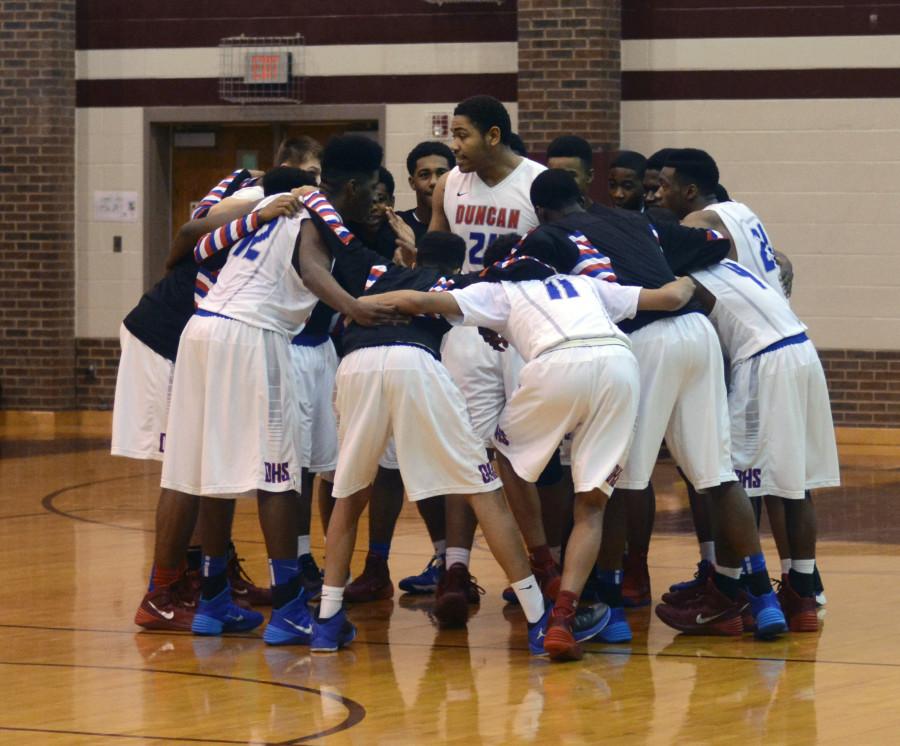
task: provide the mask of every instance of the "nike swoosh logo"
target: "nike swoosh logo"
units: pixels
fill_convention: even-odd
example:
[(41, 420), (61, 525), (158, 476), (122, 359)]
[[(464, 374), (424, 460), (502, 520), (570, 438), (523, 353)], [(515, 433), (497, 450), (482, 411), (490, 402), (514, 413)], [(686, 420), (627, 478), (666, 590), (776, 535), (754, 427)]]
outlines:
[(231, 615), (226, 615), (226, 619), (233, 622), (239, 622), (243, 621), (244, 617), (241, 615), (235, 617)]
[(534, 584), (530, 584), (530, 585), (519, 590), (524, 591), (525, 591), (530, 589), (535, 586), (532, 585)]
[(244, 588), (240, 588), (232, 587), (231, 590), (233, 594), (242, 595), (246, 595), (249, 593), (248, 589)]
[(284, 619), (285, 622), (300, 632), (304, 634), (311, 634), (312, 630), (312, 625), (305, 626), (298, 625), (288, 619)]
[(705, 624), (718, 618), (727, 612), (725, 611), (716, 614), (709, 617), (705, 617), (698, 613), (695, 620), (698, 625)]
[(460, 197), (460, 196), (464, 196), (469, 193), (465, 192), (461, 193), (457, 192), (457, 196)]
[(174, 619), (174, 611), (164, 611), (160, 609), (152, 602), (148, 600), (148, 605), (155, 611), (163, 617), (168, 620)]

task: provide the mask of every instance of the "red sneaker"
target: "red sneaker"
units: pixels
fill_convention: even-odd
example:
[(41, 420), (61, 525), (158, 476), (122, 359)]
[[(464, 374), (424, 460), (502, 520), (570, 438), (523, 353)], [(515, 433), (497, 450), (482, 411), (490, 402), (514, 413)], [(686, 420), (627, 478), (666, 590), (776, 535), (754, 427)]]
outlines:
[(816, 602), (815, 597), (803, 597), (797, 594), (790, 583), (789, 575), (783, 573), (777, 596), (791, 632), (817, 632), (819, 628)]
[(531, 568), (540, 586), (544, 597), (555, 602), (560, 590), (561, 580), (560, 568), (552, 559), (544, 563), (540, 564), (531, 563)]
[(714, 565), (704, 560), (699, 563), (693, 579), (672, 585), (668, 591), (662, 595), (662, 602), (674, 606), (682, 606), (691, 602), (703, 593), (707, 583), (714, 575)]
[(742, 613), (747, 601), (741, 600), (732, 600), (720, 592), (712, 580), (709, 580), (702, 593), (689, 603), (682, 606), (674, 606), (666, 603), (658, 605), (655, 610), (658, 617), (667, 625), (686, 634), (695, 635), (738, 636), (744, 632)]
[(190, 580), (183, 575), (178, 581), (169, 585), (159, 587), (146, 593), (135, 615), (135, 624), (146, 629), (173, 631), (191, 631), (196, 605), (196, 598), (192, 589)]
[(379, 555), (369, 552), (367, 556), (363, 573), (345, 587), (344, 600), (351, 603), (362, 603), (393, 598), (394, 590), (388, 567), (387, 560)]
[(445, 573), (438, 584), (434, 609), (434, 614), (441, 626), (446, 628), (467, 626), (470, 588), (472, 584), (471, 576), (467, 567), (461, 563), (454, 563)]
[(581, 646), (575, 639), (573, 627), (574, 619), (574, 613), (554, 608), (550, 615), (543, 644), (544, 650), (552, 660), (561, 661), (572, 661), (579, 660), (584, 656)]
[(242, 560), (236, 553), (231, 553), (226, 570), (233, 600), (239, 605), (262, 606), (272, 606), (272, 594), (270, 587), (260, 587), (255, 585), (241, 564)]
[(652, 600), (649, 571), (647, 563), (647, 554), (632, 555), (627, 553), (624, 558), (623, 569), (623, 579), (621, 591), (625, 607), (635, 608), (649, 605)]

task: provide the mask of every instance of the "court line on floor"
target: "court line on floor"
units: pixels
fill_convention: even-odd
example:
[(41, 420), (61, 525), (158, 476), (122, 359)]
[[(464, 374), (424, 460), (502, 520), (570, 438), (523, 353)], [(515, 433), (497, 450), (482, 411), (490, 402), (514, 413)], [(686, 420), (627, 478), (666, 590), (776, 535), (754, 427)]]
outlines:
[[(593, 655), (658, 657), (697, 660), (716, 660), (735, 661), (820, 664), (888, 668), (900, 668), (900, 663), (832, 660), (765, 656), (717, 655), (698, 655), (694, 653), (670, 653), (663, 650), (657, 652), (629, 650), (596, 650), (589, 646), (602, 643), (588, 641), (586, 651)], [(91, 628), (56, 627), (37, 625), (11, 624), (0, 623), (0, 629), (15, 629), (106, 634), (123, 634), (160, 637), (175, 636), (189, 640), (193, 635), (186, 633), (156, 631), (108, 630)], [(396, 641), (386, 642), (356, 638), (355, 645), (409, 647), (491, 651), (498, 652), (496, 645), (480, 645), (445, 643), (423, 643)], [(223, 634), (224, 639), (242, 639), (262, 641), (260, 637), (253, 635)], [(516, 646), (503, 649), (511, 651), (527, 652), (529, 648)]]
[[(345, 720), (330, 728), (312, 734), (266, 743), (271, 746), (293, 746), (301, 743), (324, 738), (348, 730), (362, 721), (367, 715), (365, 707), (356, 701), (338, 694), (300, 685), (242, 677), (196, 672), (175, 671), (160, 669), (120, 666), (4, 661), (0, 660), (0, 666), (10, 666), (83, 669), (148, 673), (213, 679), (217, 679), (270, 686), (298, 691), (333, 700), (345, 707), (348, 713)], [(126, 734), (108, 733), (95, 733), (74, 731), (0, 726), (0, 730), (7, 730), (63, 734), (90, 735), (129, 739), (142, 738), (149, 740), (182, 741), (201, 743), (216, 743), (245, 744), (246, 740), (240, 741), (174, 736), (134, 736)]]

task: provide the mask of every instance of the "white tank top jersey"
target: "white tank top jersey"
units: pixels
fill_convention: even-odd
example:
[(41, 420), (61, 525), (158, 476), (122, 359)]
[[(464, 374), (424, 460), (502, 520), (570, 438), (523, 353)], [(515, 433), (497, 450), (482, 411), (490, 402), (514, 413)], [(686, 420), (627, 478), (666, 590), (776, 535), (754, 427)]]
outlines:
[(783, 296), (750, 270), (739, 263), (727, 259), (691, 275), (717, 297), (713, 312), (709, 316), (732, 363), (743, 361), (782, 339), (805, 332), (807, 328), (796, 316)]
[(781, 297), (786, 299), (779, 279), (780, 270), (775, 260), (774, 247), (771, 243), (760, 219), (746, 204), (730, 201), (728, 202), (711, 204), (703, 209), (715, 211), (721, 218), (732, 237), (736, 248), (737, 262), (750, 270), (772, 287)]
[(641, 288), (622, 285), (584, 276), (555, 275), (544, 280), (532, 280), (520, 282), (480, 282), (463, 289), (450, 291), (459, 306), (463, 316), (461, 323), (468, 326), (483, 326), (497, 331), (511, 343), (526, 362), (559, 345), (579, 340), (605, 340), (630, 346), (627, 336), (617, 328), (615, 322), (635, 316)]
[(547, 167), (524, 157), (516, 168), (505, 178), (493, 187), (488, 186), (475, 172), (463, 173), (456, 166), (449, 172), (446, 179), (443, 206), (451, 231), (466, 241), (467, 251), (462, 271), (467, 272), (481, 269), (485, 250), (497, 236), (510, 233), (524, 234), (538, 226), (538, 221), (530, 199), (530, 190), (533, 180)]
[[(226, 316), (257, 327), (283, 333), (291, 337), (300, 332), (318, 299), (306, 288), (292, 264), (295, 244), (302, 222), (309, 218), (305, 210), (291, 218), (279, 218), (266, 224), (234, 245), (216, 283), (199, 305), (199, 310)], [(260, 203), (260, 208), (278, 196), (274, 195)]]
[(263, 199), (265, 195), (263, 185), (253, 185), (255, 186), (244, 187), (234, 192), (231, 196), (237, 199), (248, 201), (258, 201)]

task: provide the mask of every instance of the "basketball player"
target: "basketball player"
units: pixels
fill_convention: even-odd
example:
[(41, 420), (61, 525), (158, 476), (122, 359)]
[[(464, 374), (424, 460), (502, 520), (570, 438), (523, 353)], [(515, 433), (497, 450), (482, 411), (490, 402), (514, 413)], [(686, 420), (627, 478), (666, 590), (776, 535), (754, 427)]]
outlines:
[(649, 208), (657, 207), (661, 206), (659, 202), (658, 192), (659, 186), (659, 176), (662, 169), (668, 156), (674, 149), (672, 148), (664, 148), (657, 151), (650, 156), (647, 161), (642, 182), (645, 191), (644, 198), (645, 205)]
[(646, 160), (643, 155), (634, 151), (619, 150), (609, 163), (608, 186), (610, 197), (616, 207), (640, 212), (644, 212), (644, 191), (642, 182), (646, 166)]
[[(634, 443), (608, 510), (625, 497), (619, 490), (643, 490), (647, 485), (664, 435), (673, 457), (694, 485), (708, 494), (720, 542), (715, 543), (718, 561), (714, 578), (705, 591), (697, 613), (691, 620), (674, 619), (680, 630), (696, 634), (742, 634), (742, 613), (746, 606), (741, 585), (742, 564), (748, 566), (749, 601), (759, 637), (768, 637), (783, 631), (786, 624), (768, 580), (753, 513), (745, 493), (735, 481), (731, 465), (728, 413), (720, 346), (713, 327), (694, 303), (675, 313), (645, 312), (642, 319), (621, 326), (628, 334), (640, 366), (641, 394)], [(578, 187), (569, 176), (553, 172), (562, 208), (542, 211), (542, 217), (567, 239), (578, 242), (583, 235), (592, 246), (602, 247), (620, 281), (631, 270), (643, 279), (642, 286), (657, 287), (674, 278), (671, 270), (686, 272), (722, 258), (730, 245), (721, 236), (701, 228), (699, 242), (685, 234), (682, 242), (662, 247), (638, 238), (652, 235), (645, 220), (626, 211), (606, 209), (610, 215), (587, 214), (581, 206)], [(620, 544), (614, 551), (601, 550), (600, 567), (610, 574), (606, 577), (608, 597), (613, 598), (623, 548)], [(609, 544), (623, 540), (623, 531), (609, 532)], [(631, 636), (626, 624), (621, 634)]]
[[(291, 355), (299, 385), (300, 425), (313, 435), (302, 440), (309, 446), (301, 457), (306, 476), (300, 495), (300, 508), (297, 532), (297, 550), (301, 581), (311, 599), (318, 597), (321, 586), (321, 575), (310, 548), (310, 532), (313, 479), (316, 474), (328, 475), (335, 468), (337, 454), (337, 434), (332, 402), (333, 381), (337, 366), (337, 355), (328, 333), (334, 317), (334, 311), (323, 304), (317, 304), (300, 334), (292, 340)], [(298, 168), (311, 175), (311, 183), (318, 185), (321, 174), (322, 146), (314, 139), (304, 136), (283, 141), (276, 155), (276, 162), (283, 166)], [(240, 200), (257, 201), (264, 197), (262, 183), (252, 183), (236, 191), (233, 196), (213, 207), (213, 211), (224, 209)], [(319, 489), (326, 491), (329, 487), (329, 482), (323, 478)]]
[(409, 187), (415, 192), (416, 206), (410, 210), (399, 211), (395, 214), (408, 224), (413, 230), (416, 242), (427, 232), (432, 217), (432, 199), (438, 180), (456, 165), (455, 157), (449, 147), (441, 142), (428, 141), (417, 144), (408, 154), (406, 163), (408, 172)]
[(744, 266), (728, 259), (692, 274), (701, 285), (700, 295), (731, 363), (729, 402), (731, 418), (732, 461), (738, 476), (750, 497), (766, 495), (766, 504), (780, 502), (785, 515), (791, 567), (783, 576), (779, 595), (791, 632), (818, 630), (814, 581), (816, 525), (810, 490), (840, 485), (839, 465), (825, 377), (814, 346), (806, 335), (806, 327), (796, 316), (782, 295)]
[[(467, 251), (463, 266), (463, 272), (481, 268), (484, 251), (496, 236), (508, 233), (525, 233), (539, 224), (529, 197), (530, 184), (545, 167), (514, 153), (509, 144), (512, 130), (509, 115), (502, 103), (489, 96), (474, 96), (457, 105), (450, 125), (453, 138), (451, 146), (458, 165), (440, 179), (434, 191), (431, 231), (451, 231), (466, 241)], [(516, 387), (518, 370), (523, 363), (517, 354), (500, 353), (484, 344), (476, 328), (458, 327), (449, 333), (444, 344), (443, 362), (465, 398), (470, 419), (477, 435), (488, 449), (506, 399)], [(447, 499), (447, 572), (439, 589), (434, 613), (446, 624), (465, 623), (468, 602), (477, 602), (468, 568), (475, 527), (474, 516), (461, 497), (449, 495)], [(529, 543), (536, 572), (546, 583), (559, 575), (545, 538), (540, 544)]]
[[(111, 452), (115, 455), (161, 460), (164, 454), (170, 389), (180, 334), (194, 311), (195, 283), (198, 270), (191, 249), (203, 234), (254, 208), (255, 202), (242, 202), (212, 216), (207, 215), (208, 208), (239, 188), (248, 172), (237, 171), (217, 185), (203, 200), (193, 219), (179, 229), (167, 264), (170, 272), (139, 300), (139, 304), (124, 319), (120, 332), (121, 352), (114, 405)], [(198, 498), (163, 488), (157, 505), (154, 559), (149, 588), (136, 613), (135, 623), (147, 629), (190, 630), (195, 604), (194, 573), (199, 572), (202, 556), (199, 547), (187, 548), (197, 520)], [(244, 574), (233, 548), (230, 552), (229, 573), (234, 596), (257, 606), (272, 603), (268, 589), (257, 588)], [(259, 224), (297, 212), (300, 206), (296, 199), (284, 195), (254, 215)], [(190, 577), (182, 578), (182, 566), (186, 552)], [(212, 260), (221, 266), (225, 259), (223, 255)]]
[[(575, 523), (568, 545), (560, 590), (547, 626), (543, 647), (553, 660), (577, 660), (583, 656), (573, 630), (576, 604), (597, 557), (603, 525), (603, 508), (626, 458), (634, 427), (638, 396), (638, 369), (626, 337), (613, 323), (639, 310), (676, 310), (689, 300), (695, 287), (686, 277), (655, 291), (615, 284), (607, 262), (598, 253), (585, 262), (577, 243), (558, 243), (539, 228), (524, 240), (514, 256), (488, 269), (485, 275), (494, 282), (482, 282), (445, 293), (401, 291), (382, 298), (407, 313), (439, 313), (462, 324), (492, 328), (518, 349), (526, 361), (518, 388), (504, 408), (494, 439), (498, 461), (508, 464), (522, 481), (534, 483), (566, 433), (573, 433), (572, 464), (576, 492)], [(554, 209), (558, 195), (549, 172), (538, 177), (532, 186), (532, 199), (539, 209)], [(592, 264), (592, 276), (565, 276), (573, 270), (587, 272), (586, 262)]]
[[(772, 247), (764, 225), (746, 205), (730, 200), (722, 201), (717, 193), (719, 172), (713, 158), (703, 151), (692, 149), (672, 150), (669, 155), (677, 169), (665, 170), (665, 176), (661, 177), (660, 199), (681, 218), (692, 224), (720, 228), (731, 233), (734, 246), (731, 258), (756, 271), (757, 275), (784, 296), (789, 297), (793, 278), (792, 266), (787, 256)], [(710, 574), (710, 556), (712, 552), (711, 529), (703, 504), (689, 487), (695, 524), (701, 546), (701, 558), (694, 580), (673, 585), (669, 592), (690, 593), (703, 583), (704, 576)], [(791, 549), (787, 534), (786, 518), (780, 501), (771, 501), (767, 503), (771, 525), (782, 563), (782, 574), (787, 574), (790, 568)], [(824, 604), (824, 594), (817, 568), (815, 574), (817, 595)]]
[[(230, 509), (226, 501), (244, 493), (257, 493), (261, 523), (270, 560), (274, 612), (263, 636), (270, 645), (309, 641), (310, 626), (305, 593), (299, 583), (296, 553), (297, 494), (300, 476), (296, 392), (291, 373), (289, 341), (301, 329), (317, 299), (303, 285), (295, 269), (295, 246), (304, 214), (296, 217), (280, 218), (234, 245), (218, 280), (182, 333), (174, 379), (168, 432), (170, 445), (163, 462), (162, 486), (203, 496), (204, 530), (203, 592), (191, 629), (199, 635), (251, 629), (262, 622), (262, 616), (231, 604), (224, 569), (225, 518)], [(347, 136), (330, 141), (322, 167), (336, 202), (348, 216), (362, 219), (369, 213), (381, 148), (366, 138)], [(394, 318), (382, 305), (373, 313), (355, 312), (360, 321)]]

